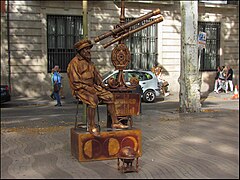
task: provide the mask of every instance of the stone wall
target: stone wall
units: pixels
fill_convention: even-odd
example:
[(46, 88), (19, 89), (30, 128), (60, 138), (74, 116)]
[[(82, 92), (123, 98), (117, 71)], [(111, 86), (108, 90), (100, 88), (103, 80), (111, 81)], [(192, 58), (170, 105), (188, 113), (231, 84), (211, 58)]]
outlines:
[[(12, 95), (15, 96), (21, 95), (30, 97), (39, 96), (45, 96), (50, 94), (50, 75), (47, 71), (47, 43), (46, 18), (48, 14), (67, 15), (82, 15), (82, 1), (10, 1), (10, 41), (11, 63), (11, 71)], [(126, 3), (125, 17), (138, 17), (158, 8), (160, 8), (165, 21), (158, 24), (158, 62), (163, 66), (164, 70), (165, 79), (169, 81), (169, 90), (173, 93), (177, 93), (179, 89), (178, 79), (180, 75), (181, 37), (181, 24), (180, 5), (177, 1), (169, 3), (157, 2), (150, 3)], [(221, 36), (220, 53), (221, 65), (229, 65), (233, 67), (234, 73), (234, 83), (238, 85), (239, 73), (239, 25), (238, 6), (230, 5), (207, 6), (201, 3), (199, 6), (199, 20), (221, 22)], [(119, 4), (115, 4), (111, 1), (88, 1), (88, 24), (89, 30), (88, 34), (91, 39), (108, 31), (114, 28), (114, 25), (119, 24), (120, 9)], [(112, 38), (108, 38), (98, 43), (92, 48), (92, 61), (95, 63), (102, 74), (114, 68), (111, 62), (111, 51), (115, 45), (113, 45), (105, 49), (101, 46)], [(6, 22), (6, 15), (1, 17), (3, 25), (1, 31), (2, 35), (1, 44), (2, 42), (1, 51), (1, 78), (7, 79), (8, 74), (7, 53), (7, 49)], [(213, 91), (215, 72), (202, 72), (202, 92)], [(65, 95), (71, 97), (70, 90), (66, 73), (63, 73), (64, 78), (63, 83)]]

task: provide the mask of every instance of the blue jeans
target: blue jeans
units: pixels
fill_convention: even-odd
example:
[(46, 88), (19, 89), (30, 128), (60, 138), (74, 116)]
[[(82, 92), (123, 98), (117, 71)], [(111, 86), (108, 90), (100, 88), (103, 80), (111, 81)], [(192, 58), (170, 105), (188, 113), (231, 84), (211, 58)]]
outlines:
[(54, 96), (57, 101), (57, 104), (60, 105), (61, 105), (60, 97), (59, 92), (61, 87), (61, 84), (58, 84), (59, 90), (59, 91), (55, 92), (54, 91)]

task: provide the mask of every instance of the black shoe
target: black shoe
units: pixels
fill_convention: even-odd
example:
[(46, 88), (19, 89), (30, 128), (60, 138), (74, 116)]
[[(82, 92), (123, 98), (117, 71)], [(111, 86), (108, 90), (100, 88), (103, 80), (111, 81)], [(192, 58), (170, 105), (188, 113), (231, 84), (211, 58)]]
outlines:
[(57, 104), (54, 106), (62, 106), (62, 104)]

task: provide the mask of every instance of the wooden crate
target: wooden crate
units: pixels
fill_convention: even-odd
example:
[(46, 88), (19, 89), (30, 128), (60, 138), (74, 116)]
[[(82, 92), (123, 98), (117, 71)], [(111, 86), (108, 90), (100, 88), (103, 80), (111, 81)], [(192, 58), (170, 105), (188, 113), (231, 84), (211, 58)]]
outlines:
[(141, 138), (141, 130), (137, 129), (126, 130), (104, 131), (100, 132), (101, 136), (99, 137), (95, 137), (89, 133), (87, 132), (82, 131), (78, 129), (71, 128), (71, 151), (72, 155), (78, 159), (81, 162), (87, 161), (102, 160), (117, 159), (117, 155), (121, 148), (124, 147), (128, 146), (132, 147), (141, 157), (142, 151)]

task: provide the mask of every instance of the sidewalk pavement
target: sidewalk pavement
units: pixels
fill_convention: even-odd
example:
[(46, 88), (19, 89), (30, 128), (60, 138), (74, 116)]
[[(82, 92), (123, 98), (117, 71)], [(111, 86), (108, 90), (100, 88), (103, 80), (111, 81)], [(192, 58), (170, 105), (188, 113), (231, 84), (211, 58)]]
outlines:
[[(49, 96), (46, 96), (42, 97), (33, 98), (25, 97), (12, 97), (11, 102), (8, 102), (15, 106), (19, 106), (36, 105), (52, 105), (56, 104), (56, 100), (52, 100)], [(208, 92), (210, 93), (205, 93), (201, 95), (201, 102), (206, 101), (210, 102), (212, 101), (216, 102), (227, 101), (235, 101), (240, 99), (232, 99), (233, 95), (233, 93), (232, 92), (226, 93), (222, 92), (218, 94), (214, 92)], [(171, 102), (173, 101), (178, 102), (179, 100), (179, 94), (177, 93), (170, 93), (170, 95), (166, 97), (161, 96), (156, 98), (156, 103), (161, 102)], [(62, 103), (63, 104), (67, 104), (76, 103), (76, 100), (72, 97), (67, 97), (63, 99), (61, 99)]]
[[(173, 94), (157, 101), (156, 104), (146, 103), (142, 114), (134, 119), (134, 127), (141, 129), (142, 133), (142, 155), (139, 160), (139, 173), (122, 173), (117, 170), (117, 159), (111, 160), (87, 162), (79, 162), (71, 155), (70, 138), (70, 129), (73, 125), (42, 128), (32, 128), (20, 129), (16, 131), (1, 130), (1, 179), (69, 179), (173, 179), (239, 179), (239, 100), (231, 100), (232, 94), (220, 94), (210, 93), (202, 98), (203, 108), (205, 110), (211, 108), (224, 108), (218, 111), (202, 111), (205, 113), (189, 113), (183, 114), (177, 113), (175, 109), (178, 101), (178, 94)], [(11, 100), (16, 105), (54, 105), (56, 102), (49, 99), (41, 98), (26, 98), (18, 97)], [(63, 106), (68, 104), (69, 108), (73, 108), (69, 104), (74, 103), (74, 99), (68, 98), (62, 100)], [(40, 117), (33, 117), (32, 121), (38, 121)], [(17, 118), (12, 121), (17, 122)]]

